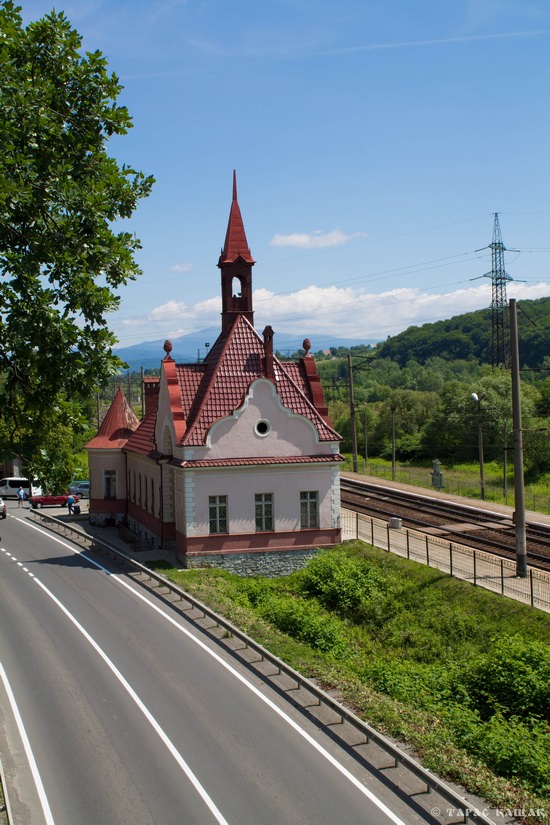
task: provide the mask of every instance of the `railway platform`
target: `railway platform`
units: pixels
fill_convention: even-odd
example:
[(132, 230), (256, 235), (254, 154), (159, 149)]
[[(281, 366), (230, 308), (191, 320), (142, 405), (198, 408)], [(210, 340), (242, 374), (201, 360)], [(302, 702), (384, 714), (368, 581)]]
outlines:
[[(377, 476), (370, 476), (349, 471), (341, 471), (341, 477), (376, 484), (382, 488), (386, 487), (412, 493), (443, 501), (447, 501), (472, 507), (492, 513), (496, 513), (513, 519), (515, 507), (508, 505), (461, 496), (445, 492), (445, 490), (436, 490), (384, 479)], [(526, 509), (526, 521), (530, 524), (542, 524), (550, 527), (550, 515)]]

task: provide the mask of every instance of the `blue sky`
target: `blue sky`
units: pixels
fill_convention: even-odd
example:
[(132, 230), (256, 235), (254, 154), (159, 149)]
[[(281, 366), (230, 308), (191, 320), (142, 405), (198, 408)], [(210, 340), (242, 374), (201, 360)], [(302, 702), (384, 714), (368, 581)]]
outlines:
[[(476, 251), (492, 242), (493, 213), (498, 212), (505, 246), (521, 251), (507, 253), (508, 295), (517, 299), (550, 296), (549, 182), (550, 110), (550, 6), (546, 0), (248, 0), (69, 0), (59, 6), (83, 37), (85, 49), (101, 49), (125, 88), (121, 98), (134, 118), (133, 130), (110, 144), (111, 154), (158, 179), (150, 198), (142, 203), (127, 226), (141, 238), (141, 278), (123, 289), (121, 308), (109, 320), (122, 345), (181, 335), (218, 324), (221, 303), (217, 262), (229, 215), (233, 169), (237, 170), (239, 199), (254, 265), (256, 326), (311, 339), (314, 350), (330, 345), (331, 336), (380, 341), (406, 328), (490, 305), (490, 279), (475, 280), (491, 270), (490, 253)], [(52, 10), (50, 2), (21, 2), (26, 23)]]

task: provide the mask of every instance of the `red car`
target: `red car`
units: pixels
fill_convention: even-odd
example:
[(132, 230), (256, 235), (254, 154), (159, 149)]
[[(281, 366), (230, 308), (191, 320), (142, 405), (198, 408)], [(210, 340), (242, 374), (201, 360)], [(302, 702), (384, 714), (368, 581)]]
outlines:
[[(32, 508), (37, 509), (47, 506), (67, 506), (67, 501), (70, 494), (64, 494), (60, 495), (45, 495), (31, 496), (28, 500)], [(77, 495), (73, 495), (75, 503), (80, 499)]]

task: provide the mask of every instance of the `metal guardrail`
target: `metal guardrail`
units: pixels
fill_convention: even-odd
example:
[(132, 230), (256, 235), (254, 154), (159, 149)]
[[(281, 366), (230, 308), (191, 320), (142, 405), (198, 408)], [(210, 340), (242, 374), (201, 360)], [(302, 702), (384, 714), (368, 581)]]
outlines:
[(463, 822), (481, 823), (481, 825), (495, 825), (495, 822), (457, 793), (449, 786), (401, 750), (389, 740), (308, 679), (245, 634), (240, 629), (179, 587), (164, 576), (134, 559), (112, 544), (82, 531), (77, 528), (39, 510), (34, 510), (31, 515), (51, 527), (60, 528), (76, 536), (76, 543), (82, 542), (119, 557), (150, 578), (167, 588), (226, 631), (260, 656), (260, 660), (268, 662), (276, 668), (279, 674), (284, 674), (317, 699), (319, 703), (335, 712), (342, 722), (347, 722), (365, 737), (365, 744), (371, 742), (392, 757), (396, 768), (398, 763), (426, 785), (426, 792), (434, 791), (450, 805), (455, 814), (463, 815)]

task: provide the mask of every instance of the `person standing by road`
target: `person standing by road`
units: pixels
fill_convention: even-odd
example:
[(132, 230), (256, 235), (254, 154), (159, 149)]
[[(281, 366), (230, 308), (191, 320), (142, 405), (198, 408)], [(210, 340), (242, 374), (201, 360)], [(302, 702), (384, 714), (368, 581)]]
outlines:
[(25, 498), (25, 494), (23, 488), (20, 486), (17, 492), (18, 508), (20, 508), (23, 506), (23, 502)]
[(69, 514), (73, 514), (73, 505), (74, 507), (75, 499), (74, 497), (71, 493), (68, 497), (67, 501), (68, 511)]

